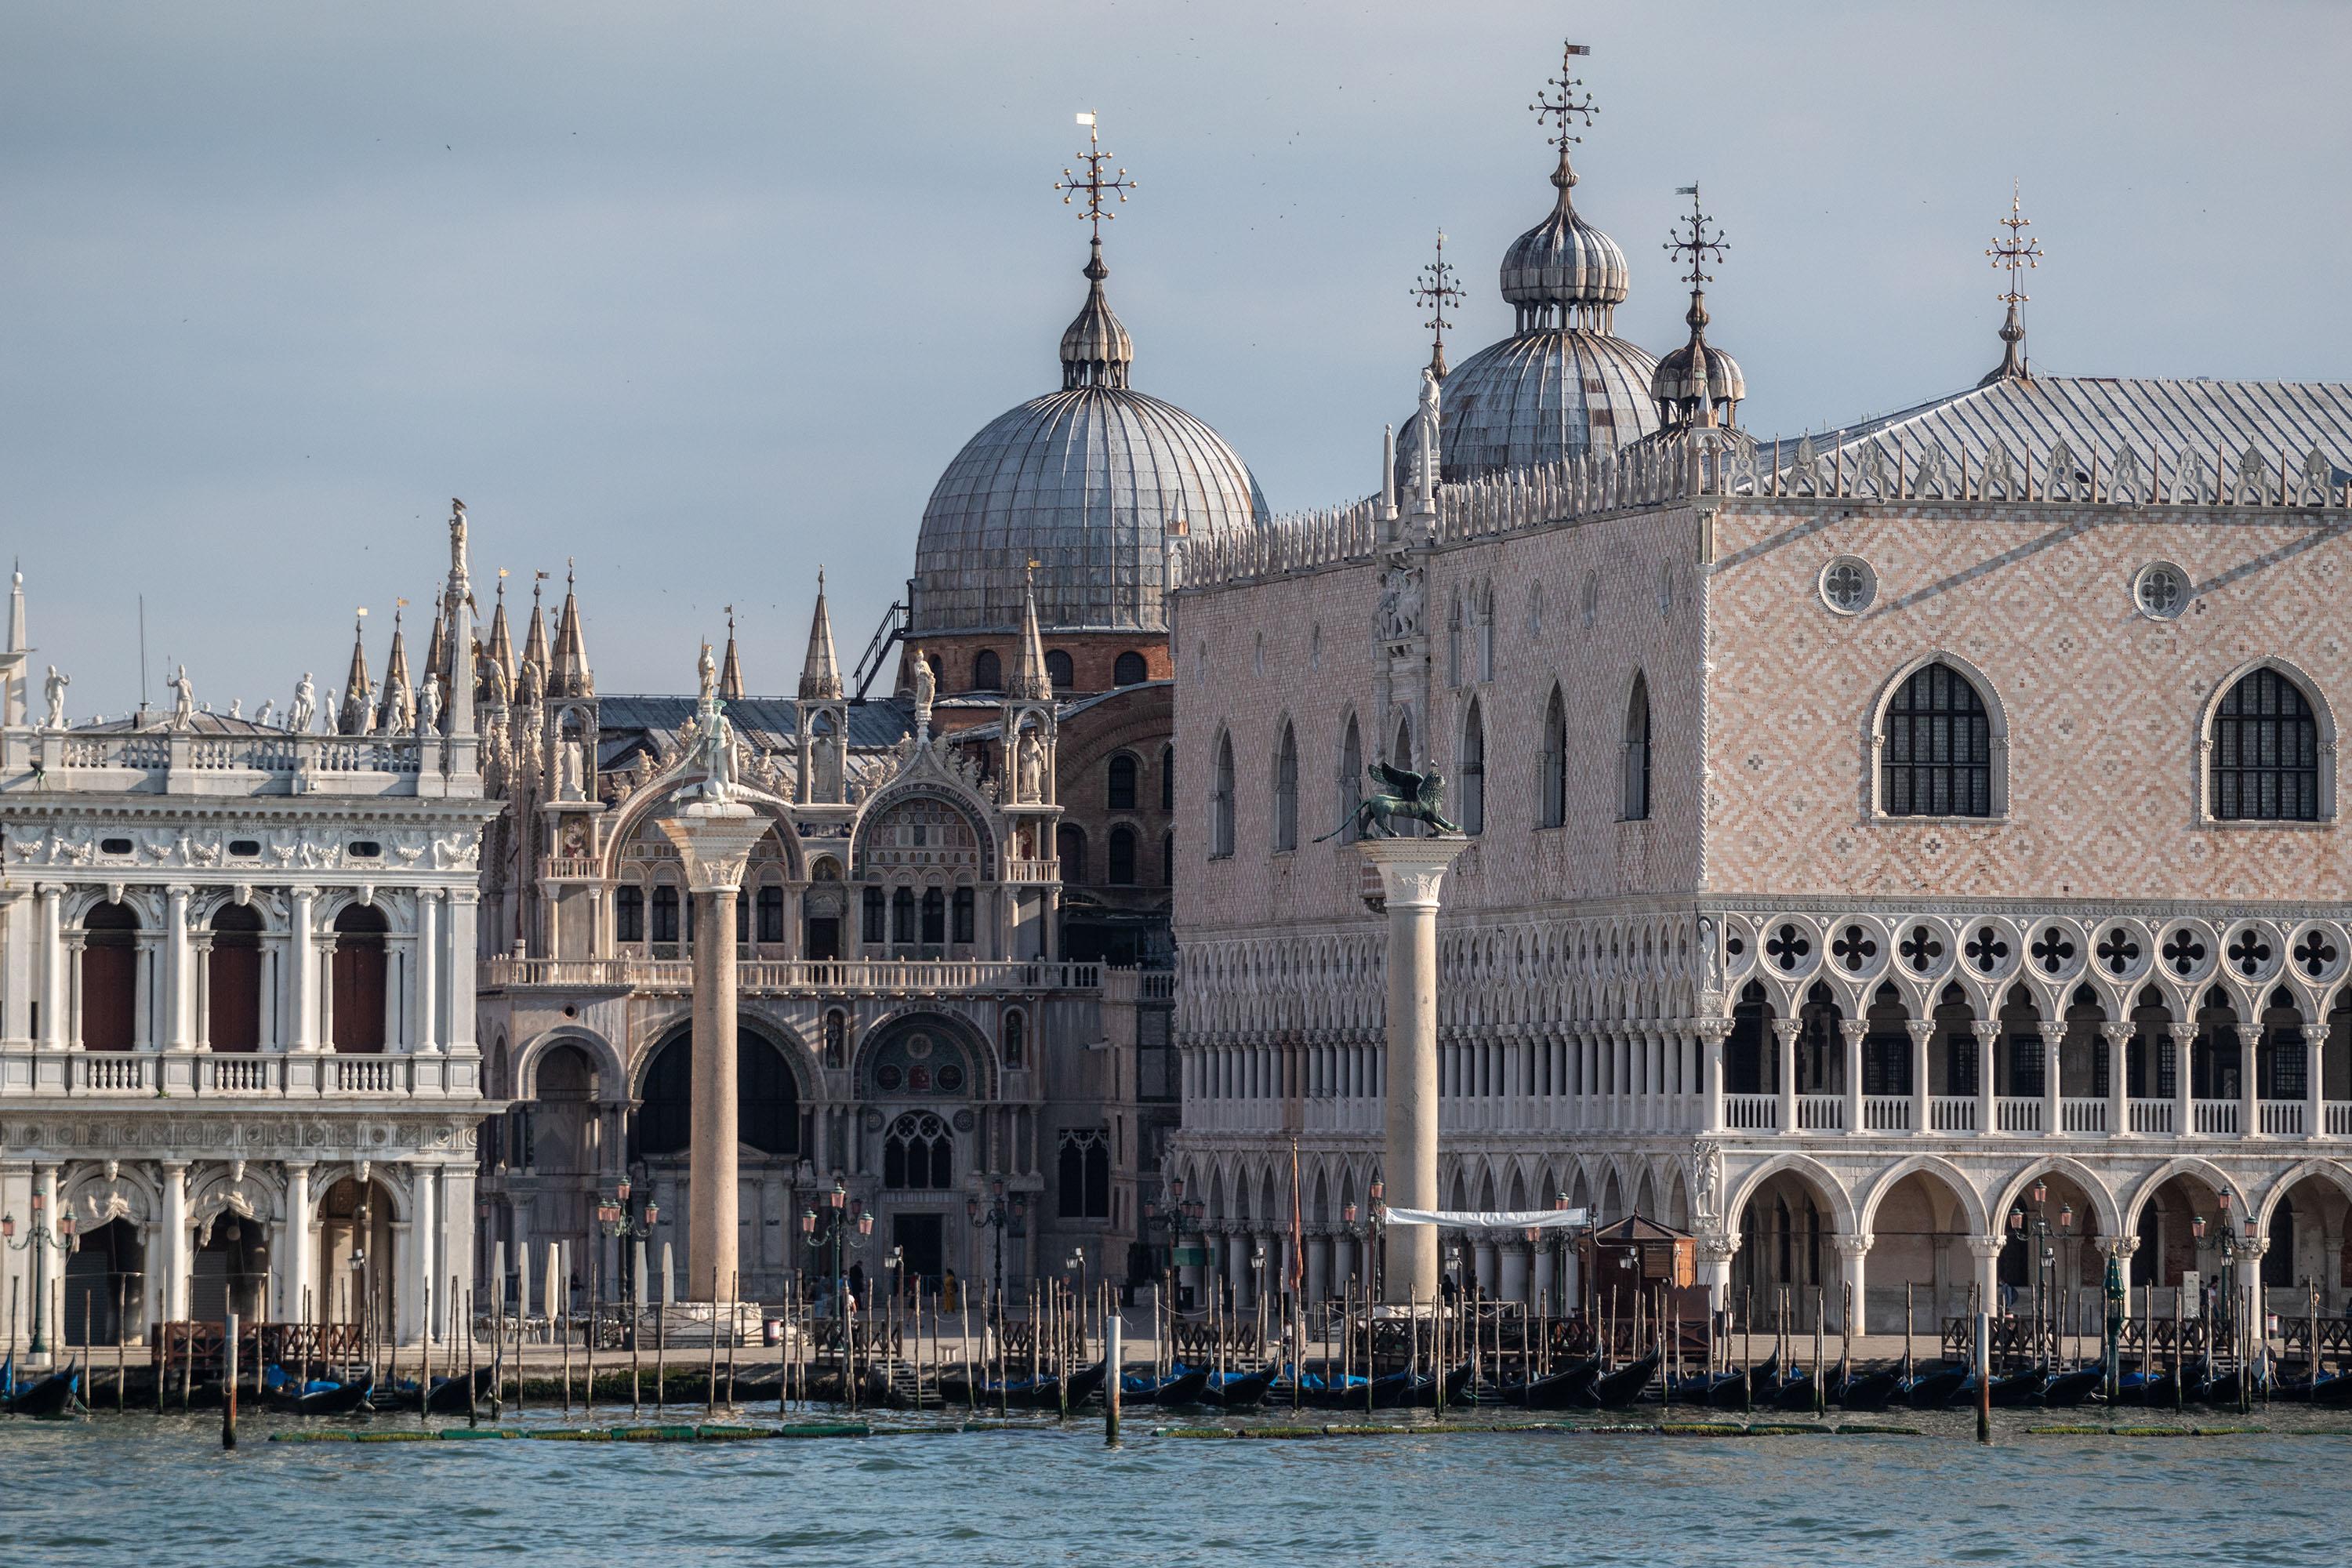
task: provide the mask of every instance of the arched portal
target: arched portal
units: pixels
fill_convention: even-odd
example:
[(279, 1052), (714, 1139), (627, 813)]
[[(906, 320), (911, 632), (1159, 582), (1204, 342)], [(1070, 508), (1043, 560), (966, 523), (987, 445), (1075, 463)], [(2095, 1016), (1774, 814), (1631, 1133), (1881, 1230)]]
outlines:
[(1912, 1332), (1934, 1336), (1946, 1320), (1969, 1311), (1974, 1264), (1965, 1238), (1975, 1231), (1958, 1177), (1923, 1167), (1895, 1178), (1874, 1199), (1865, 1227), (1873, 1241), (1866, 1258), (1864, 1332), (1902, 1333), (1907, 1309)]
[(313, 1321), (353, 1326), (366, 1343), (394, 1321), (394, 1289), (401, 1260), (394, 1256), (395, 1200), (381, 1182), (373, 1178), (363, 1184), (354, 1176), (347, 1175), (329, 1185), (317, 1201), (318, 1241), (312, 1278), (302, 1283), (310, 1300), (300, 1310)]
[(63, 1327), (66, 1343), (80, 1345), (113, 1345), (143, 1332), (143, 1240), (131, 1218), (122, 1215), (79, 1235), (64, 1264)]
[(1838, 1293), (1840, 1277), (1835, 1242), (1838, 1201), (1806, 1173), (1785, 1167), (1767, 1174), (1749, 1190), (1736, 1219), (1742, 1243), (1734, 1257), (1732, 1285), (1735, 1309), (1756, 1331), (1782, 1322), (1811, 1331), (1818, 1310), (1827, 1312), (1826, 1322), (1837, 1321), (1837, 1307), (1830, 1300)]

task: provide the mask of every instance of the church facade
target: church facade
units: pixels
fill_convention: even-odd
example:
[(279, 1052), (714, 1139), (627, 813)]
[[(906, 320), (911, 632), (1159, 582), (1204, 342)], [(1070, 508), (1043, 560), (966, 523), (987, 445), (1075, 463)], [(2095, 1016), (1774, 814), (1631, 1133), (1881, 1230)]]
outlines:
[[(1491, 352), (1460, 416), (1441, 360), (1376, 500), (1276, 521), (1258, 538), (1176, 549), (1178, 925), (1184, 1128), (1170, 1168), (1204, 1205), (1213, 1269), (1245, 1294), (1285, 1267), (1292, 1142), (1300, 1150), (1309, 1294), (1330, 1294), (1359, 1265), (1381, 1148), (1383, 935), (1351, 837), (1370, 763), (1443, 775), (1448, 813), (1467, 835), (1440, 914), (1443, 1178), (1449, 1208), (1584, 1206), (1690, 1228), (1718, 1300), (1850, 1300), (1873, 1331), (1960, 1311), (2032, 1277), (2029, 1233), (2046, 1220), (2062, 1279), (2087, 1290), (2119, 1253), (2134, 1283), (2263, 1286), (2338, 1308), (2352, 1293), (2352, 932), (2334, 711), (2352, 697), (2352, 665), (2330, 609), (2347, 564), (2352, 386), (2036, 376), (2025, 356), (2013, 279), (2002, 363), (1979, 385), (1886, 417), (1783, 443), (1737, 429), (1741, 373), (1706, 337), (1702, 214), (1676, 247), (1693, 259), (1689, 340), (1647, 369), (1646, 407), (1616, 409), (1626, 352), (1601, 336), (1626, 283), (1622, 254), (1572, 209), (1564, 140), (1554, 214), (1512, 247), (1502, 275), (1520, 331)], [(1521, 1299), (1561, 1287), (1550, 1251), (1505, 1242), (1464, 1258), (1486, 1289)], [(1584, 408), (1497, 423), (1498, 405), (1583, 388)]]

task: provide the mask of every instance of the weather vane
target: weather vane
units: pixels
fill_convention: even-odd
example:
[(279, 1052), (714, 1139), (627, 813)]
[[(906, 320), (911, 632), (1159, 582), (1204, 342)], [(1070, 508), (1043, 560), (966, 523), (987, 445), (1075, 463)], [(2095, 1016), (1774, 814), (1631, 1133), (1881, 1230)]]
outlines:
[(1708, 261), (1720, 262), (1727, 251), (1727, 243), (1719, 226), (1710, 235), (1707, 226), (1714, 219), (1700, 209), (1699, 187), (1696, 184), (1677, 188), (1676, 194), (1691, 197), (1693, 204), (1686, 230), (1677, 224), (1664, 247), (1675, 260), (1689, 259), (1689, 271), (1681, 275), (1696, 291), (1705, 282), (1712, 280), (1712, 275), (1705, 273), (1702, 266)]
[(1067, 167), (1052, 188), (1064, 193), (1065, 205), (1075, 205), (1075, 195), (1084, 192), (1088, 203), (1076, 216), (1090, 224), (1093, 238), (1098, 242), (1101, 222), (1114, 220), (1116, 214), (1105, 209), (1104, 197), (1114, 193), (1121, 205), (1126, 201), (1129, 192), (1140, 186), (1122, 166), (1107, 178), (1102, 167), (1112, 156), (1100, 151), (1098, 127), (1094, 110), (1076, 113), (1076, 122), (1089, 129), (1089, 149), (1078, 157), (1089, 165), (1087, 175), (1081, 178)]
[(1455, 269), (1444, 258), (1445, 236), (1442, 228), (1437, 232), (1435, 258), (1421, 269), (1416, 282), (1410, 291), (1412, 297), (1426, 304), (1431, 311), (1425, 322), (1433, 334), (1433, 366), (1442, 379), (1444, 374), (1444, 335), (1451, 324), (1446, 318), (1447, 310), (1456, 307), (1465, 297), (1465, 291), (1454, 283)]
[(2010, 230), (2006, 240), (1999, 239), (1986, 253), (1996, 269), (2005, 269), (2010, 275), (2008, 290), (1995, 298), (2013, 307), (2031, 298), (2019, 288), (2021, 270), (2037, 268), (2043, 255), (2037, 239), (2021, 236), (2021, 230), (2030, 226), (2030, 221), (2022, 216), (2017, 183), (2013, 180), (2011, 214), (1998, 221)]
[(1549, 79), (1546, 85), (1558, 90), (1556, 99), (1540, 94), (1530, 108), (1540, 122), (1557, 121), (1557, 129), (1550, 138), (1565, 155), (1569, 145), (1581, 142), (1570, 129), (1571, 122), (1590, 126), (1596, 106), (1589, 94), (1579, 100), (1577, 92), (1584, 84), (1571, 74), (1575, 58), (1591, 56), (1590, 47), (1568, 43), (1563, 45), (1563, 62), (1559, 77)]

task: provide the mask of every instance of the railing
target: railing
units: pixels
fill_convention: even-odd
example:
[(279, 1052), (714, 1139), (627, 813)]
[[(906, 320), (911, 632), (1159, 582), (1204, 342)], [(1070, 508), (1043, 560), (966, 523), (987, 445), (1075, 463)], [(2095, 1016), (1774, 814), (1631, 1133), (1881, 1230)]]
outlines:
[(331, 1079), (334, 1090), (341, 1093), (397, 1093), (406, 1086), (402, 1082), (404, 1059), (397, 1058), (339, 1058), (333, 1059)]
[(593, 857), (549, 857), (544, 863), (544, 874), (551, 879), (594, 879), (598, 874), (597, 862)]
[(68, 770), (110, 769), (147, 772), (171, 767), (174, 741), (183, 742), (185, 767), (210, 772), (239, 770), (275, 773), (304, 771), (335, 773), (416, 773), (425, 750), (438, 745), (438, 737), (313, 735), (268, 731), (236, 736), (196, 735), (158, 729), (141, 731), (64, 736), (60, 748), (60, 764)]
[[(1094, 990), (1100, 988), (1101, 965), (1055, 961), (1005, 961), (862, 959), (858, 960), (757, 960), (738, 962), (737, 984), (744, 992), (807, 993), (841, 991), (933, 993), (1029, 989)], [(689, 992), (692, 986), (693, 960), (626, 957), (581, 960), (498, 957), (484, 962), (484, 987)]]
[(2108, 1130), (2108, 1101), (2102, 1098), (2070, 1098), (2060, 1100), (2061, 1130), (2069, 1134), (2105, 1134)]
[(2303, 1136), (2306, 1131), (2305, 1106), (2302, 1100), (2263, 1100), (2259, 1103), (2259, 1124), (2262, 1134), (2275, 1136)]
[(2127, 1101), (2128, 1127), (2131, 1133), (2169, 1135), (2175, 1133), (2175, 1103), (2172, 1100), (2134, 1099)]
[(2239, 1102), (2233, 1100), (2198, 1100), (2191, 1102), (2193, 1132), (2201, 1135), (2232, 1135), (2240, 1131)]
[(1995, 1101), (1996, 1127), (1999, 1131), (2008, 1133), (2037, 1133), (2042, 1131), (2043, 1116), (2043, 1101), (2038, 1097), (1998, 1097)]
[(1727, 1129), (1734, 1131), (1773, 1131), (1779, 1127), (1778, 1097), (1772, 1094), (1727, 1094), (1724, 1097), (1724, 1122)]
[(1909, 1096), (1864, 1096), (1863, 1103), (1864, 1130), (1870, 1131), (1907, 1131), (1912, 1130), (1913, 1101)]
[(1836, 1131), (1844, 1130), (1844, 1104), (1843, 1095), (1799, 1095), (1796, 1107), (1798, 1129), (1802, 1131)]
[(83, 1052), (73, 1058), (72, 1085), (77, 1092), (152, 1093), (155, 1090), (154, 1057), (145, 1053), (100, 1053)]
[(205, 1058), (201, 1083), (204, 1091), (222, 1093), (271, 1093), (280, 1089), (279, 1068), (284, 1058), (256, 1056), (214, 1056)]
[(2329, 1101), (2323, 1104), (2324, 1128), (2325, 1135), (2331, 1137), (2352, 1136), (2352, 1102)]
[(1977, 1100), (1974, 1096), (1930, 1096), (1929, 1104), (1930, 1131), (1939, 1132), (1972, 1132), (1977, 1131)]

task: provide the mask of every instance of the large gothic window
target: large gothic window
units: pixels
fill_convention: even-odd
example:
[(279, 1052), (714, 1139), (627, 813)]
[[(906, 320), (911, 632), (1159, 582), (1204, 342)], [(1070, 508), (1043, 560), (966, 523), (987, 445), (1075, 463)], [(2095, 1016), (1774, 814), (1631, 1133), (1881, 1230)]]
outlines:
[(1650, 816), (1652, 731), (1650, 704), (1645, 678), (1637, 672), (1628, 701), (1623, 742), (1622, 817), (1626, 820), (1644, 820)]
[(1356, 837), (1355, 818), (1361, 803), (1365, 766), (1359, 727), (1355, 716), (1351, 712), (1345, 726), (1336, 777), (1336, 815), (1339, 838), (1345, 843)]
[(887, 942), (886, 895), (881, 888), (868, 887), (863, 889), (861, 939), (864, 943), (876, 946)]
[(1211, 800), (1209, 851), (1212, 858), (1231, 856), (1234, 852), (1234, 771), (1231, 738), (1229, 734), (1221, 736), (1218, 744)]
[(954, 942), (968, 944), (974, 941), (975, 911), (975, 891), (971, 886), (959, 886), (953, 893), (951, 939)]
[(1461, 826), (1465, 833), (1475, 834), (1483, 831), (1486, 803), (1486, 751), (1482, 710), (1479, 703), (1474, 700), (1469, 705), (1464, 723), (1459, 762), (1458, 803)]
[(1951, 666), (1935, 661), (1904, 679), (1887, 707), (1883, 730), (1882, 809), (1886, 816), (1990, 816), (1992, 811), (1990, 721), (1986, 703), (1972, 683)]
[(897, 1190), (942, 1190), (953, 1185), (952, 1140), (945, 1123), (930, 1112), (908, 1112), (896, 1119), (884, 1146), (884, 1182), (887, 1188)]
[(624, 943), (635, 943), (645, 941), (645, 900), (643, 889), (635, 884), (623, 884), (614, 892), (614, 941)]
[(1073, 687), (1075, 679), (1073, 660), (1067, 652), (1060, 649), (1048, 650), (1045, 656), (1045, 670), (1052, 687), (1058, 691), (1066, 691)]
[(1059, 1217), (1106, 1219), (1109, 1215), (1109, 1162), (1108, 1142), (1100, 1129), (1066, 1130), (1060, 1134), (1056, 1184)]
[(2318, 723), (2311, 702), (2291, 679), (2274, 668), (2263, 668), (2246, 675), (2224, 696), (2212, 721), (2210, 795), (2212, 816), (2221, 820), (2313, 821), (2319, 818)]
[(921, 942), (930, 946), (943, 945), (947, 939), (946, 899), (943, 889), (935, 887), (925, 889), (921, 902)]
[(1273, 847), (1277, 852), (1296, 849), (1297, 841), (1297, 754), (1294, 729), (1286, 721), (1282, 731), (1276, 756), (1273, 806)]
[(911, 888), (900, 887), (893, 891), (891, 905), (892, 942), (898, 944), (910, 944), (917, 941), (915, 896)]
[(1544, 827), (1563, 826), (1566, 817), (1566, 718), (1562, 693), (1556, 684), (1547, 703), (1541, 745), (1538, 825)]
[(679, 939), (679, 898), (677, 887), (664, 884), (656, 887), (653, 891), (651, 941), (657, 943), (676, 943)]
[(783, 889), (772, 883), (759, 888), (756, 894), (757, 940), (763, 943), (781, 943), (783, 940)]

